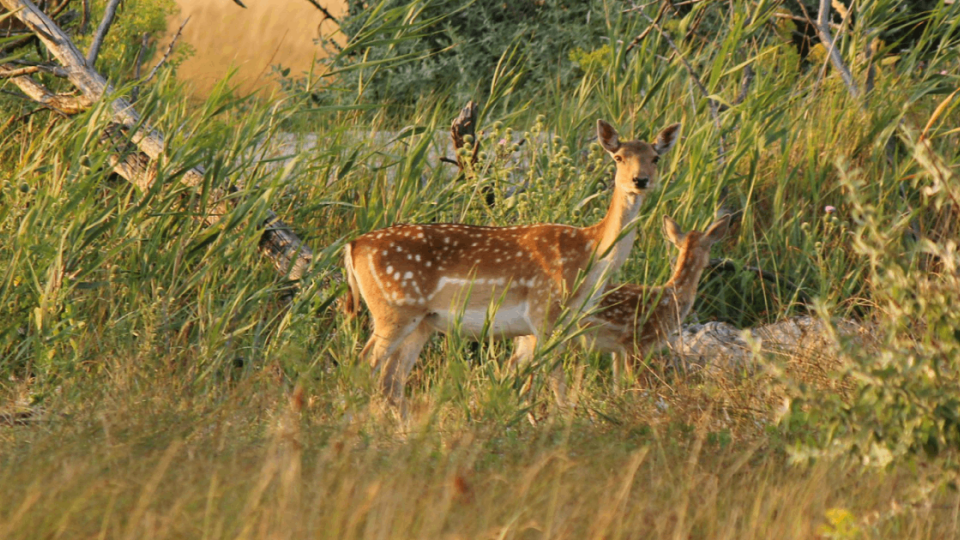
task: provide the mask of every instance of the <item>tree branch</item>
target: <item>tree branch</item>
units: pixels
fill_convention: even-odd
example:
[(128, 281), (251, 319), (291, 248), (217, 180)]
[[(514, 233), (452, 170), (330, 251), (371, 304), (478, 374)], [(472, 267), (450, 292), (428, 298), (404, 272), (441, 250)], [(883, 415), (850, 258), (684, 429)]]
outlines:
[[(0, 0), (0, 4), (17, 16), (31, 31), (35, 32), (46, 47), (66, 69), (69, 81), (83, 94), (75, 97), (79, 110), (116, 93), (98, 72), (88, 66), (84, 57), (63, 31), (29, 0)], [(118, 138), (128, 141), (114, 165), (118, 173), (145, 190), (150, 188), (155, 178), (155, 161), (166, 151), (163, 136), (144, 123), (132, 105), (122, 98), (108, 100), (107, 106), (119, 131), (105, 135), (116, 143)], [(293, 280), (300, 280), (312, 259), (312, 251), (288, 228), (270, 212), (264, 223), (260, 246), (264, 254), (271, 258), (274, 266)], [(54, 95), (55, 101), (41, 91), (45, 89), (27, 76), (10, 79), (23, 89), (39, 96), (38, 102), (67, 107), (66, 96)], [(203, 185), (205, 170), (199, 166), (184, 172), (180, 178), (184, 184), (195, 187)], [(219, 202), (212, 211), (202, 217), (210, 225), (219, 221), (225, 202)], [(126, 126), (142, 126), (134, 132)]]
[(63, 70), (57, 70), (48, 66), (36, 65), (28, 66), (17, 68), (8, 64), (0, 66), (0, 79), (10, 78), (23, 76), (41, 72), (50, 72), (60, 76), (67, 76)]
[(691, 78), (708, 102), (710, 111), (719, 135), (719, 149), (718, 160), (722, 167), (725, 163), (725, 139), (722, 132), (722, 128), (719, 116), (719, 105), (717, 101), (709, 97), (711, 93), (701, 82), (696, 72), (667, 33), (663, 31), (658, 22), (652, 19), (641, 10), (637, 10), (651, 25), (668, 44), (684, 66)]
[(167, 61), (171, 54), (177, 41), (181, 35), (182, 31), (190, 19), (189, 15), (182, 23), (175, 34), (161, 59), (152, 69), (142, 84), (145, 85), (154, 77), (162, 65)]
[(86, 33), (88, 28), (90, 16), (90, 11), (89, 0), (82, 0), (82, 14), (80, 26), (78, 33), (82, 35)]
[(459, 155), (459, 151), (465, 144), (465, 139), (468, 135), (473, 138), (473, 151), (469, 161), (470, 166), (476, 163), (480, 144), (475, 135), (478, 106), (476, 102), (470, 100), (462, 109), (451, 125), (451, 136), (454, 148), (457, 152), (456, 156), (457, 164), (462, 174), (467, 168), (468, 162)]
[(323, 13), (324, 17), (324, 21), (328, 19), (339, 25), (340, 24), (339, 20), (335, 17), (325, 8), (316, 0), (306, 0), (311, 4)]
[[(53, 93), (43, 85), (37, 82), (27, 74), (11, 75), (10, 80), (29, 98), (47, 108), (65, 115), (74, 115), (86, 110), (92, 103), (83, 96), (76, 96)], [(6, 72), (14, 71), (13, 66), (4, 63), (0, 68)]]
[[(640, 34), (631, 41), (626, 48), (626, 52), (630, 51), (634, 48), (654, 29), (654, 25), (659, 23), (666, 11), (669, 4), (668, 2), (663, 2), (656, 16), (653, 20), (653, 24), (650, 25)], [(639, 11), (639, 9), (631, 9), (630, 11)]]
[[(143, 58), (146, 49), (149, 43), (149, 33), (143, 32), (141, 40), (141, 44), (135, 61), (134, 70), (134, 80), (140, 80)], [(134, 103), (138, 101), (140, 89), (140, 83), (138, 83), (132, 88), (130, 98), (131, 102)]]
[(820, 0), (818, 18), (816, 27), (821, 41), (827, 49), (828, 55), (831, 62), (840, 74), (850, 93), (855, 98), (859, 97), (859, 93), (850, 71), (845, 65), (831, 34), (829, 25), (831, 4), (829, 0)]
[(113, 21), (120, 0), (109, 0), (104, 16), (97, 30), (86, 59), (86, 65), (92, 69), (95, 68), (95, 64), (103, 41)]

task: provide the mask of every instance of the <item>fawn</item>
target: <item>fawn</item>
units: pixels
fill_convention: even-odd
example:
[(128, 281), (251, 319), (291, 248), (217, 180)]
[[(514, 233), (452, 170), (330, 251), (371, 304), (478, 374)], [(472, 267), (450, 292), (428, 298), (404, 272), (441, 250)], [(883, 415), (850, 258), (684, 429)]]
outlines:
[[(479, 336), (485, 331), (499, 338), (533, 336), (525, 341), (532, 349), (537, 337), (549, 331), (565, 305), (593, 307), (608, 276), (623, 264), (637, 235), (634, 226), (623, 232), (635, 220), (645, 194), (658, 185), (657, 161), (677, 143), (680, 124), (664, 127), (653, 144), (639, 141), (620, 142), (618, 133), (609, 123), (597, 120), (598, 141), (616, 162), (615, 188), (607, 214), (598, 224), (584, 228), (555, 224), (503, 227), (490, 227), (459, 224), (401, 224), (368, 233), (349, 243), (345, 249), (345, 267), (349, 290), (345, 307), (348, 314), (356, 314), (362, 297), (372, 315), (373, 333), (360, 355), (380, 372), (380, 389), (394, 405), (402, 404), (406, 379), (428, 338), (435, 332), (445, 332), (457, 326), (467, 335)], [(526, 347), (519, 347), (514, 357), (524, 356)]]
[(710, 225), (704, 232), (694, 231), (684, 233), (671, 217), (663, 216), (663, 235), (680, 250), (670, 279), (664, 286), (654, 287), (627, 284), (621, 285), (607, 284), (602, 298), (595, 312), (585, 318), (586, 325), (592, 327), (588, 333), (588, 341), (596, 350), (613, 353), (613, 368), (614, 388), (618, 389), (622, 369), (626, 366), (626, 357), (635, 352), (640, 358), (661, 344), (677, 330), (693, 306), (702, 273), (710, 258), (710, 248), (727, 233), (730, 217), (726, 215)]

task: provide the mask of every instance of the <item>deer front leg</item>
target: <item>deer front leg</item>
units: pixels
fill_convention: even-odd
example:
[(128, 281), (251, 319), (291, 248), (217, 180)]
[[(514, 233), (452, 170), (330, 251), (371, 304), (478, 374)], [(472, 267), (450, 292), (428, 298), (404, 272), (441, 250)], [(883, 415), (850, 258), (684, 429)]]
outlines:
[(624, 355), (613, 351), (611, 360), (612, 374), (612, 386), (614, 395), (619, 395), (621, 392), (621, 380), (623, 373), (622, 373), (624, 361)]
[(514, 350), (507, 362), (507, 369), (515, 373), (529, 365), (533, 357), (538, 338), (534, 335), (515, 337), (514, 344)]

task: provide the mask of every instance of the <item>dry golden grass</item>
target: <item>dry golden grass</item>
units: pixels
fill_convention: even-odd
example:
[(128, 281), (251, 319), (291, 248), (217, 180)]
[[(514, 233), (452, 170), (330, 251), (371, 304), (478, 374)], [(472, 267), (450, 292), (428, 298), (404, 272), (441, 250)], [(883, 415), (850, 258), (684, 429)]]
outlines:
[[(510, 420), (483, 418), (493, 382), (470, 377), (462, 399), (447, 399), (425, 372), (412, 398), (414, 414), (403, 426), (366, 400), (372, 382), (362, 366), (339, 368), (349, 374), (323, 375), (291, 390), (271, 369), (203, 391), (182, 382), (189, 368), (171, 368), (166, 374), (118, 359), (92, 389), (81, 382), (49, 398), (51, 414), (30, 425), (0, 429), (0, 537), (7, 539), (60, 538), (720, 538), (752, 539), (871, 538), (953, 538), (959, 533), (960, 497), (943, 484), (954, 472), (941, 460), (877, 471), (847, 459), (823, 459), (810, 466), (791, 465), (759, 401), (748, 395), (761, 390), (762, 382), (718, 383), (687, 375), (642, 383), (622, 398), (612, 399), (599, 382), (579, 379), (579, 410), (565, 420), (553, 414), (533, 427), (519, 408), (502, 403)], [(440, 372), (436, 381), (450, 380), (452, 374)]]
[[(183, 32), (182, 39), (195, 48), (195, 54), (178, 68), (178, 77), (192, 85), (196, 96), (203, 97), (235, 66), (237, 74), (233, 82), (240, 84), (241, 91), (245, 93), (255, 89), (276, 87), (276, 79), (271, 73), (271, 66), (278, 64), (291, 68), (292, 75), (307, 71), (316, 56), (323, 56), (323, 49), (313, 43), (321, 31), (326, 35), (336, 30), (336, 25), (329, 21), (322, 24), (323, 14), (304, 0), (245, 0), (246, 10), (229, 1), (177, 0), (180, 12), (170, 17), (168, 32), (161, 40), (164, 48), (184, 19), (189, 16), (190, 20)], [(324, 0), (322, 4), (335, 16), (340, 16), (345, 8), (340, 1)]]

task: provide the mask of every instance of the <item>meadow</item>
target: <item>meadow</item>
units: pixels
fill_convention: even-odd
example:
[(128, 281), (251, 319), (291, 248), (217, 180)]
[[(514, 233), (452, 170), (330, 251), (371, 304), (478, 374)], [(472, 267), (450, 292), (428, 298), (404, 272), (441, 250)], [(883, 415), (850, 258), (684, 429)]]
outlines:
[[(574, 44), (546, 64), (519, 38), (499, 45), (490, 72), (456, 71), (439, 50), (416, 48), (450, 29), (431, 9), (468, 13), (473, 3), (383, 0), (360, 12), (344, 49), (307, 74), (276, 71), (283, 90), (246, 97), (226, 78), (197, 103), (165, 68), (142, 92), (135, 106), (167, 139), (152, 188), (140, 190), (110, 170), (115, 148), (100, 141), (111, 115), (105, 102), (69, 118), (4, 93), (0, 157), (0, 538), (892, 538), (960, 537), (957, 449), (960, 445), (960, 329), (958, 269), (960, 6), (940, 1), (918, 14), (895, 0), (836, 1), (832, 29), (852, 86), (843, 77), (787, 1), (697, 2), (675, 10), (608, 0), (589, 2), (594, 45)], [(757, 343), (749, 364), (704, 370), (678, 368), (668, 348), (650, 355), (624, 392), (613, 392), (609, 356), (555, 345), (575, 338), (558, 331), (521, 378), (502, 368), (512, 344), (486, 339), (478, 344), (455, 332), (430, 340), (407, 386), (408, 415), (398, 419), (378, 396), (376, 376), (356, 359), (370, 331), (365, 313), (352, 320), (342, 313), (342, 246), (360, 234), (395, 223), (460, 222), (500, 226), (544, 222), (590, 225), (608, 208), (613, 162), (595, 142), (597, 118), (608, 120), (626, 137), (648, 139), (673, 121), (683, 123), (680, 141), (659, 163), (664, 186), (648, 197), (640, 214), (637, 243), (616, 281), (649, 284), (666, 282), (675, 252), (660, 233), (663, 214), (689, 229), (710, 224), (721, 207), (737, 214), (737, 224), (712, 253), (731, 265), (704, 275), (691, 322), (722, 321), (746, 329), (808, 315), (834, 329), (854, 324), (869, 340), (829, 331), (825, 346), (779, 355)], [(258, 250), (263, 224), (272, 210), (312, 249), (312, 261), (301, 279), (291, 279)], [(465, 175), (438, 157), (454, 158), (447, 131), (468, 93), (480, 102), (477, 161)], [(100, 61), (122, 96), (132, 90), (131, 49)], [(559, 410), (545, 384), (552, 365), (563, 365), (572, 407)], [(461, 78), (435, 87), (422, 85), (435, 66)], [(202, 184), (185, 185), (183, 171), (200, 164), (207, 170)], [(142, 21), (120, 18), (117, 35), (137, 36)]]

